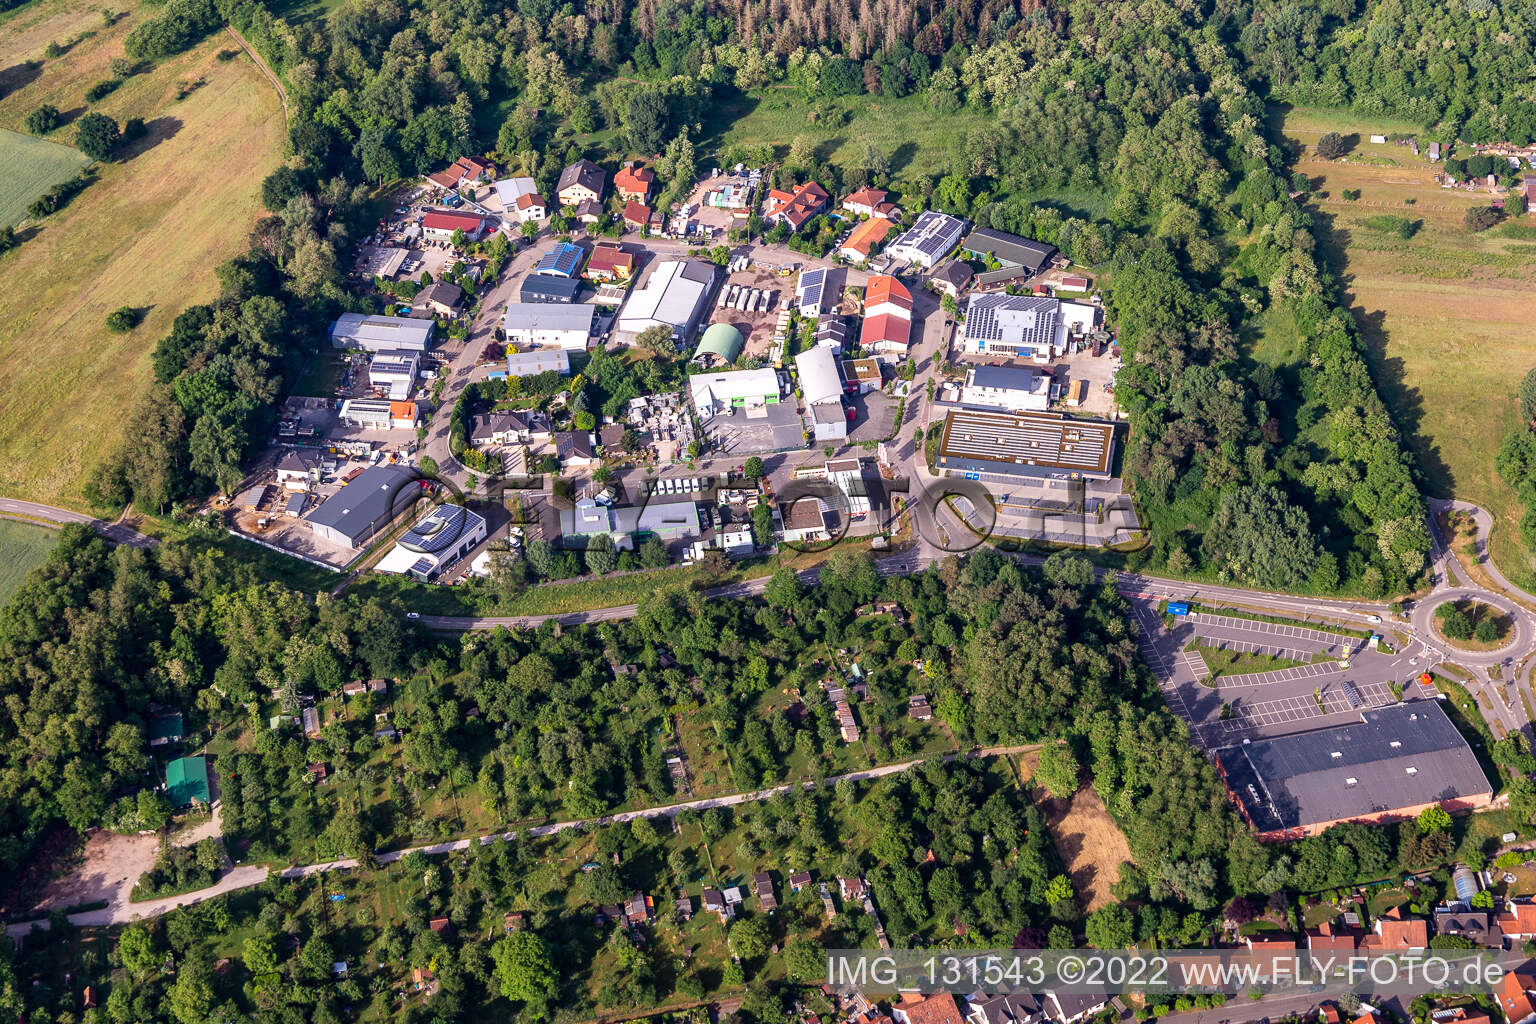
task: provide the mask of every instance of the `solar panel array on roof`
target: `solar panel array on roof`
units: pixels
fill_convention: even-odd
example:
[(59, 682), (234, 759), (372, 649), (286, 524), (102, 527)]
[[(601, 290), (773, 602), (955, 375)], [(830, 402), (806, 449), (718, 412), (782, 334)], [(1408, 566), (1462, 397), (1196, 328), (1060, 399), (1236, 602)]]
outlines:
[(902, 258), (916, 258), (930, 266), (957, 244), (964, 229), (964, 223), (957, 218), (935, 211), (924, 211), (911, 226), (890, 245), (890, 251)]
[(475, 532), (483, 521), (482, 517), (462, 506), (443, 503), (399, 537), (398, 543), (411, 550), (426, 553), (438, 552), (449, 548), (466, 536)]
[(1100, 475), (1107, 473), (1111, 462), (1114, 424), (1097, 421), (1074, 420), (1043, 413), (1000, 413), (970, 410), (951, 410), (947, 415), (937, 462), (941, 468), (970, 472), (1012, 475), (1038, 475), (1035, 469), (1058, 469)]
[(972, 295), (966, 306), (964, 329), (966, 341), (979, 349), (1012, 349), (1049, 347), (1056, 341), (1060, 316), (1060, 302), (1054, 298), (1039, 296), (1021, 296), (993, 293)]
[(534, 269), (534, 274), (566, 277), (575, 277), (584, 253), (580, 247), (570, 243), (560, 243), (542, 255)]
[(798, 285), (796, 302), (802, 313), (808, 315), (818, 315), (822, 305), (828, 270), (822, 267), (802, 272)]

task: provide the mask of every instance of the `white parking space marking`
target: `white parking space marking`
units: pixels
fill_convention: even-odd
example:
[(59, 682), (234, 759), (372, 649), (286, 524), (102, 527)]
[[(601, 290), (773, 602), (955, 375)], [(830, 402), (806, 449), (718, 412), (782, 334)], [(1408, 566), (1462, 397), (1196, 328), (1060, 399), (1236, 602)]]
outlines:
[(1359, 637), (1334, 632), (1208, 613), (1199, 613), (1196, 621), (1200, 624), (1255, 632), (1331, 645), (1364, 643)]
[(1220, 689), (1248, 687), (1285, 682), (1291, 682), (1341, 673), (1343, 670), (1338, 662), (1329, 661), (1264, 672), (1250, 673), (1228, 677), (1218, 678), (1215, 682)]

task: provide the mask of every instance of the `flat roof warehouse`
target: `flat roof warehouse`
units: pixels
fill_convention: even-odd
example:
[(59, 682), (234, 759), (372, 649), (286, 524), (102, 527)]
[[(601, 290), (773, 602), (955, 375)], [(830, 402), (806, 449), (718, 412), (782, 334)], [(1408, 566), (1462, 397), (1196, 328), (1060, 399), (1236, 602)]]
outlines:
[(952, 409), (947, 415), (936, 461), (938, 467), (952, 475), (991, 474), (1013, 477), (1059, 476), (1074, 472), (1089, 478), (1108, 479), (1113, 455), (1114, 425), (1107, 422), (1069, 419), (1058, 414), (1039, 412), (1002, 413)]
[(1363, 712), (1356, 723), (1217, 749), (1216, 763), (1239, 810), (1263, 839), (1284, 839), (1320, 833), (1332, 824), (1345, 821), (1387, 821), (1412, 817), (1428, 806), (1439, 805), (1454, 810), (1487, 805), (1493, 788), (1468, 743), (1435, 700), (1416, 700)]

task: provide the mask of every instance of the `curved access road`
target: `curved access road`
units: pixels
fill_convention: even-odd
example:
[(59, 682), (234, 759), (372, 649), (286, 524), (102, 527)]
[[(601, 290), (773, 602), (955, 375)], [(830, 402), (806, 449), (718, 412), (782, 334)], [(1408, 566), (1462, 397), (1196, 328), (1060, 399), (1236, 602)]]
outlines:
[(82, 524), (90, 526), (105, 538), (115, 543), (146, 549), (158, 544), (158, 540), (120, 523), (110, 523), (75, 511), (18, 499), (0, 498), (0, 517), (10, 517), (25, 520), (37, 521), (44, 525), (59, 527), (71, 524)]
[(1438, 549), (1448, 550), (1445, 540), (1441, 537), (1435, 517), (1441, 512), (1455, 511), (1471, 513), (1477, 528), (1477, 537), (1475, 541), (1475, 555), (1477, 563), (1496, 585), (1517, 599), (1536, 606), (1536, 597), (1515, 585), (1507, 579), (1491, 558), (1489, 544), (1493, 527), (1492, 517), (1486, 510), (1474, 504), (1460, 500), (1430, 499), (1428, 503), (1432, 513), (1432, 538)]

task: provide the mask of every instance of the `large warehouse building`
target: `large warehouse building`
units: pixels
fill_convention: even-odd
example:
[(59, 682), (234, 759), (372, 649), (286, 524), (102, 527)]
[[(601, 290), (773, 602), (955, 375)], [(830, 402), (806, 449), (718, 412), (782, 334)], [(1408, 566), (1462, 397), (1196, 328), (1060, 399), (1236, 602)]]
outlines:
[(1109, 479), (1112, 475), (1115, 424), (1103, 421), (1072, 419), (1046, 412), (998, 412), (956, 409), (947, 412), (936, 460), (937, 469), (945, 475), (993, 483), (1015, 484), (1028, 479)]
[(695, 260), (663, 261), (655, 266), (644, 286), (632, 293), (619, 315), (616, 326), (618, 332), (634, 336), (654, 326), (666, 326), (671, 329), (674, 341), (683, 342), (691, 337), (700, 320), (716, 278), (717, 267)]
[(1043, 364), (1066, 353), (1070, 340), (1084, 336), (1097, 327), (1098, 308), (1087, 303), (1064, 302), (1051, 297), (990, 292), (974, 294), (969, 297), (962, 322), (957, 328), (957, 339), (965, 352), (983, 355), (1030, 359)]
[(398, 350), (424, 352), (431, 346), (434, 320), (388, 316), (344, 313), (334, 322), (330, 330), (330, 342), (335, 349), (362, 349), (374, 352)]
[(366, 544), (414, 505), (421, 494), (416, 471), (399, 466), (382, 465), (370, 467), (313, 510), (306, 518), (311, 530), (327, 540), (347, 548), (357, 548)]
[(781, 389), (777, 372), (767, 367), (753, 370), (740, 370), (692, 374), (688, 379), (692, 402), (701, 420), (707, 421), (716, 415), (738, 408), (753, 409), (780, 402)]
[(1259, 739), (1216, 751), (1217, 766), (1239, 811), (1262, 840), (1287, 840), (1320, 833), (1332, 825), (1345, 822), (1379, 823), (1412, 818), (1431, 806), (1460, 811), (1485, 806), (1491, 801), (1493, 788), (1468, 743), (1435, 700), (1415, 700), (1362, 712), (1358, 723), (1267, 739)]

